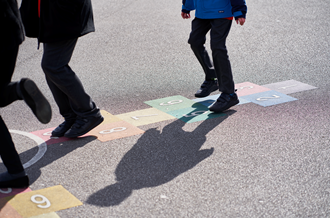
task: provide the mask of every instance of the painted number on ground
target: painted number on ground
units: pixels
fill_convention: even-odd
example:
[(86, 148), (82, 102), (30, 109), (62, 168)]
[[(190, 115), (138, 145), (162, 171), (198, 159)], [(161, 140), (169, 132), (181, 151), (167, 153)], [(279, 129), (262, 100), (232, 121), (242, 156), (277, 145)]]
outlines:
[(267, 100), (280, 98), (280, 96), (274, 95), (271, 97), (262, 97), (255, 99), (258, 101), (267, 101)]
[(251, 89), (255, 87), (253, 86), (242, 86), (244, 87), (240, 87), (239, 86), (238, 91), (245, 89)]
[(210, 111), (197, 111), (190, 114), (186, 114), (182, 116), (186, 117), (193, 117), (204, 114), (208, 113)]
[(181, 103), (184, 101), (182, 100), (173, 100), (171, 101), (170, 101), (166, 103), (160, 103), (161, 106), (167, 106)]
[(133, 116), (130, 118), (137, 120), (142, 117), (147, 117), (154, 116), (158, 116), (158, 114), (153, 114), (151, 115), (145, 115), (137, 116)]
[(110, 134), (111, 133), (123, 131), (127, 129), (126, 127), (115, 127), (117, 128), (113, 128), (109, 130), (104, 130), (98, 133), (103, 134)]
[(38, 195), (34, 195), (31, 197), (31, 201), (37, 204), (38, 207), (41, 208), (46, 209), (44, 208), (49, 208), (51, 205), (50, 201), (45, 197), (42, 195), (36, 194)]

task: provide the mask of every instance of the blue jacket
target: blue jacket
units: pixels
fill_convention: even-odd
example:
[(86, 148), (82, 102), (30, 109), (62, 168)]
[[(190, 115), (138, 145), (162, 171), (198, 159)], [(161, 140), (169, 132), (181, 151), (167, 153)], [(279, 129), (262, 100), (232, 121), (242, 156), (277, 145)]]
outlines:
[(240, 18), (245, 18), (245, 16), (247, 12), (247, 7), (245, 1), (246, 0), (183, 0), (182, 11), (182, 12), (186, 13), (190, 13), (190, 11), (195, 10), (196, 10), (195, 15), (195, 17), (202, 19), (215, 19), (222, 18), (235, 17), (235, 19)]

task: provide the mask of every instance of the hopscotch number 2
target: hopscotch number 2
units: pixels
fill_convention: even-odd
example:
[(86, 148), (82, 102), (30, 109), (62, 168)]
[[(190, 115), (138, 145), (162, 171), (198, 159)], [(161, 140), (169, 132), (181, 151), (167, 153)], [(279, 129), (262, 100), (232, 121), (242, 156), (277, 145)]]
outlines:
[(266, 101), (270, 99), (275, 99), (280, 98), (280, 96), (274, 95), (271, 97), (261, 97), (255, 100), (260, 101)]
[[(50, 201), (45, 197), (41, 195), (34, 195), (31, 197), (31, 201), (39, 205), (36, 205), (40, 208), (46, 209), (44, 208), (49, 208), (51, 205)], [(37, 200), (37, 198), (41, 198), (41, 200)], [(45, 203), (46, 203), (45, 205), (41, 205)]]

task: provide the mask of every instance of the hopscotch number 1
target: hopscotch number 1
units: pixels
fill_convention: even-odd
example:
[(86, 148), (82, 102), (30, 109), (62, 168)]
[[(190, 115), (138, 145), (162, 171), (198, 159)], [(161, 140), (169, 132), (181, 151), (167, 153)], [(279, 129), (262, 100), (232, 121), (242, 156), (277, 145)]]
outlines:
[[(49, 208), (51, 205), (50, 201), (45, 197), (41, 195), (34, 195), (31, 197), (31, 201), (39, 205), (36, 205), (40, 208), (46, 209), (44, 208)], [(41, 200), (37, 200), (37, 198), (41, 198)], [(46, 203), (45, 205), (41, 205), (45, 203)]]

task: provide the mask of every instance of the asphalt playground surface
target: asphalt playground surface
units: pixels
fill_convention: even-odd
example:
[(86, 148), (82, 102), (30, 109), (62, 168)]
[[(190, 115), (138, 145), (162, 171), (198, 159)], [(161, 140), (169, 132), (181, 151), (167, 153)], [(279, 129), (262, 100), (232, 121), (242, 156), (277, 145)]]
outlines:
[[(315, 88), (287, 94), (297, 100), (265, 107), (252, 103), (248, 103), (235, 106), (219, 117), (187, 123), (179, 119), (171, 119), (139, 126), (143, 133), (103, 142), (92, 136), (46, 145), (47, 150), (40, 159), (26, 168), (31, 181), (30, 189), (35, 192), (60, 185), (83, 204), (76, 206), (44, 213), (43, 217), (187, 217), (330, 217), (330, 88), (329, 83), (330, 61), (330, 25), (327, 21), (330, 4), (329, 0), (272, 0), (268, 1), (254, 0), (247, 1), (248, 9), (247, 20), (244, 26), (233, 25), (227, 40), (227, 46), (236, 85), (247, 82), (261, 86), (288, 81), (297, 81)], [(191, 20), (183, 20), (180, 15), (181, 1), (123, 0), (101, 0), (93, 2), (96, 31), (79, 39), (70, 65), (80, 78), (86, 90), (100, 109), (115, 116), (152, 107), (144, 102), (180, 95), (188, 99), (195, 99), (194, 94), (204, 79), (203, 73), (187, 42), (190, 31)], [(23, 163), (29, 162), (38, 152), (38, 143), (26, 134), (56, 127), (63, 121), (45, 80), (41, 67), (42, 47), (37, 51), (37, 40), (27, 38), (21, 46), (13, 81), (26, 77), (33, 79), (50, 102), (53, 110), (52, 121), (45, 125), (38, 122), (23, 101), (16, 102), (1, 110), (1, 115), (12, 132), (12, 136)], [(58, 200), (67, 198), (58, 192)], [(0, 171), (5, 171), (4, 165), (0, 162)], [(208, 41), (207, 50), (211, 53)]]

